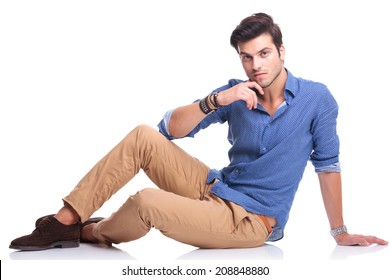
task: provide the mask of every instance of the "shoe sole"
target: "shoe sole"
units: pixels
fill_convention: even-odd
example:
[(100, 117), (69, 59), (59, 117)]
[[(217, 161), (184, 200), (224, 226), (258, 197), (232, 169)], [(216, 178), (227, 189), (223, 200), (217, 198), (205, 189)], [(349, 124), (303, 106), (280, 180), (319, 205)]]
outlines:
[(34, 251), (50, 249), (55, 248), (72, 248), (79, 247), (80, 242), (78, 241), (80, 240), (72, 240), (70, 241), (60, 241), (52, 243), (48, 245), (42, 246), (28, 246), (10, 245), (9, 248), (12, 249), (13, 249), (25, 251)]

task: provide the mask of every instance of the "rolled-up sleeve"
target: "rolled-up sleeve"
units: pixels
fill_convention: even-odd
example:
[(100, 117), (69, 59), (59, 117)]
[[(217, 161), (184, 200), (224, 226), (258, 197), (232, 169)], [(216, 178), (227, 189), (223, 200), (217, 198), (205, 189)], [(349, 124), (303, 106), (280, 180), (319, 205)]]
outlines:
[[(206, 128), (212, 124), (215, 123), (223, 123), (225, 120), (221, 118), (221, 117), (225, 112), (227, 108), (225, 107), (221, 107), (216, 111), (206, 116), (192, 131), (188, 133), (185, 137), (192, 137), (192, 138), (201, 130)], [(168, 128), (171, 117), (174, 110), (169, 110), (171, 111), (166, 112), (163, 118), (159, 123), (158, 126), (160, 133), (164, 135), (167, 139), (171, 140), (176, 139), (176, 138), (171, 135)]]
[(315, 172), (340, 172), (339, 153), (339, 149), (340, 145), (336, 127), (337, 127), (338, 106), (332, 95), (327, 90), (321, 100), (321, 105), (320, 110), (313, 124), (312, 130), (313, 136), (313, 151), (310, 157), (310, 159), (315, 168)]
[(173, 112), (175, 110), (170, 110), (165, 113), (163, 118), (158, 125), (159, 130), (161, 134), (163, 134), (166, 138), (170, 140), (174, 139), (175, 138), (171, 136), (173, 135), (170, 135), (168, 127), (169, 127), (169, 123)]

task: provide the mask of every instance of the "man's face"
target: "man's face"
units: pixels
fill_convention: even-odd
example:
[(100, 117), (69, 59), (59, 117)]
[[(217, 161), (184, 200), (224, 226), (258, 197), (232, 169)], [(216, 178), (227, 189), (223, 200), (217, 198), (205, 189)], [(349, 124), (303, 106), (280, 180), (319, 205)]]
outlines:
[(263, 34), (249, 41), (240, 43), (238, 45), (239, 55), (244, 69), (249, 79), (258, 83), (262, 88), (266, 88), (272, 85), (272, 84), (276, 79), (284, 68), (284, 56), (285, 52), (283, 44), (278, 51), (273, 42), (272, 37), (268, 34)]

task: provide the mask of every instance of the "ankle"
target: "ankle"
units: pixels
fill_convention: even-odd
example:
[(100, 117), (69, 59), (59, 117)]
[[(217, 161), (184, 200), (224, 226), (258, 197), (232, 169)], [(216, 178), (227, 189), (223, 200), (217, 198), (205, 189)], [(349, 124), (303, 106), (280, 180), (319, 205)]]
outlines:
[(80, 219), (77, 213), (74, 209), (67, 205), (65, 205), (65, 206), (61, 208), (55, 216), (54, 216), (57, 220), (66, 225), (69, 225), (78, 223)]

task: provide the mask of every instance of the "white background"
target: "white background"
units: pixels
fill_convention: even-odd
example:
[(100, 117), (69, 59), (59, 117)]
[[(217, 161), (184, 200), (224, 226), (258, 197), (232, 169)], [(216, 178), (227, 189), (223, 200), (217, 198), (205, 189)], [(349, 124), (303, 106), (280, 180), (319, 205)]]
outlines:
[[(228, 250), (214, 257), (212, 250), (197, 255), (198, 249), (169, 240), (154, 230), (142, 240), (117, 246), (128, 259), (101, 263), (97, 261), (52, 261), (48, 263), (41, 259), (56, 258), (72, 249), (58, 251), (56, 257), (46, 253), (18, 254), (7, 248), (11, 240), (32, 230), (34, 221), (39, 216), (57, 211), (62, 204), (61, 200), (93, 165), (135, 126), (144, 123), (155, 127), (166, 111), (202, 97), (232, 78), (246, 79), (236, 53), (229, 43), (230, 33), (242, 18), (257, 12), (268, 12), (282, 28), (286, 50), (286, 66), (294, 75), (326, 83), (340, 105), (338, 130), (341, 141), (341, 159), (344, 189), (344, 218), (351, 232), (371, 234), (390, 240), (388, 216), (390, 211), (388, 190), (389, 128), (388, 68), (389, 62), (388, 18), (386, 1), (264, 1), (260, 0), (220, 1), (180, 1), (176, 0), (122, 1), (0, 1), (0, 171), (2, 223), (0, 249), (4, 279), (21, 279), (28, 276), (64, 279), (75, 275), (91, 277), (121, 278), (121, 267), (160, 263), (173, 266), (191, 258), (195, 266), (219, 264), (220, 259), (250, 265), (268, 264), (274, 271), (267, 279), (284, 279), (278, 276), (305, 275), (327, 278), (336, 275), (367, 276), (385, 279), (390, 273), (385, 266), (390, 258), (388, 247), (338, 248), (328, 233), (328, 223), (323, 207), (316, 175), (310, 162), (297, 194), (283, 240), (272, 244), (270, 254), (266, 249), (248, 257), (244, 252)], [(212, 167), (221, 168), (227, 163), (226, 125), (215, 125), (192, 139), (175, 142)], [(140, 189), (154, 186), (142, 173), (113, 197), (96, 215), (107, 216), (117, 209), (131, 194)], [(104, 259), (104, 249), (98, 248), (91, 259)], [(73, 259), (84, 258), (76, 253)]]

